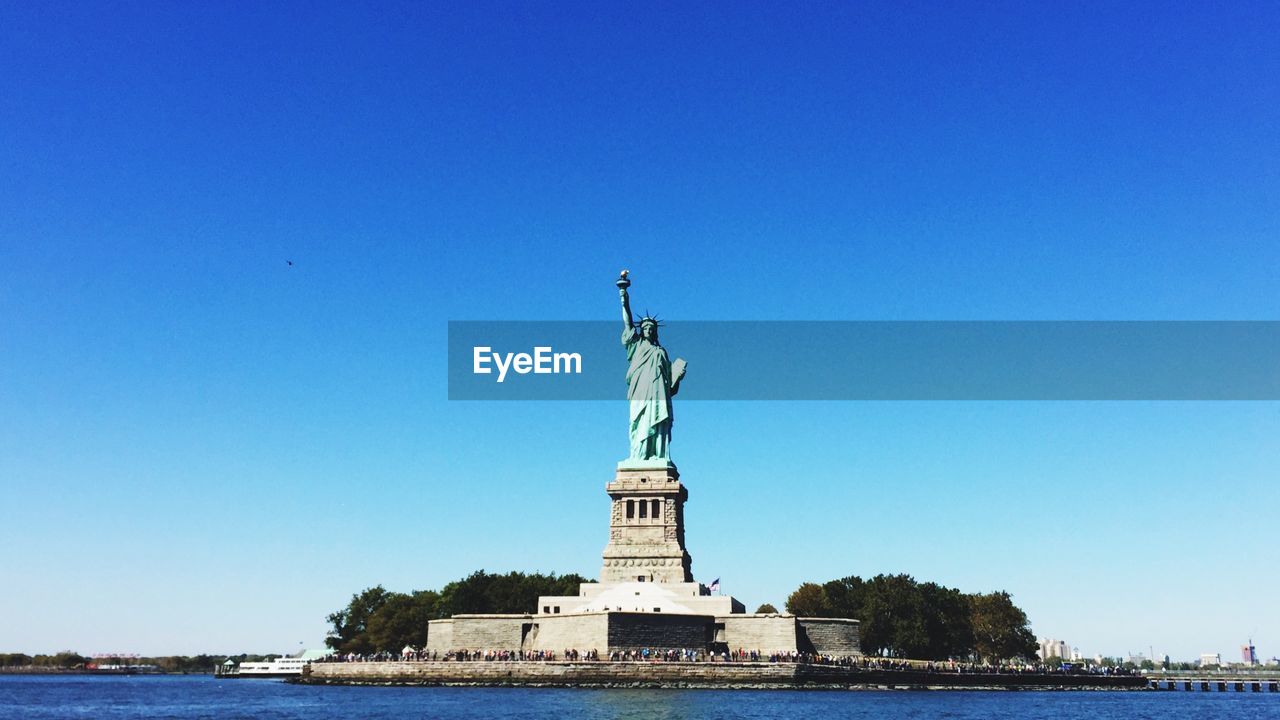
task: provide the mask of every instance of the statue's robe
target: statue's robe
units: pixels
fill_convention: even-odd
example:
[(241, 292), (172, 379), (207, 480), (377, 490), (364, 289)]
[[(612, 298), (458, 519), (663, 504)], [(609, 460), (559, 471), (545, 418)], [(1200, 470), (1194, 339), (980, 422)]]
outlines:
[(640, 460), (669, 458), (669, 443), (673, 418), (670, 388), (671, 384), (671, 365), (666, 351), (661, 346), (645, 340), (635, 328), (627, 328), (622, 335), (622, 343), (626, 349), (629, 365), (627, 373), (628, 395), (630, 402), (630, 425), (631, 459)]

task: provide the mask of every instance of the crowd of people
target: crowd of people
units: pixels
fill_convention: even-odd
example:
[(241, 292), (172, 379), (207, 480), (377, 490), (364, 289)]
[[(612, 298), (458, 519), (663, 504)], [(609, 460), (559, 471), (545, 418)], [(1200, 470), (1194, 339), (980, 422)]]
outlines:
[(549, 650), (526, 651), (522, 650), (473, 650), (462, 649), (446, 652), (441, 658), (436, 651), (432, 653), (432, 659), (438, 659), (448, 661), (503, 661), (508, 662), (517, 661), (592, 661), (599, 660), (599, 654), (597, 650), (583, 651), (575, 649), (565, 649), (559, 653)]
[[(1120, 667), (1088, 666), (1068, 663), (1046, 664), (998, 664), (961, 661), (927, 661), (865, 656), (843, 656), (798, 652), (793, 650), (768, 652), (744, 649), (712, 651), (691, 648), (675, 649), (640, 648), (610, 650), (605, 657), (611, 662), (762, 663), (787, 663), (841, 666), (882, 671), (975, 674), (1058, 674), (1131, 675), (1133, 671)], [(512, 662), (601, 661), (599, 650), (566, 649), (559, 651), (457, 649), (444, 652), (406, 648), (400, 653), (389, 652), (365, 653), (337, 653), (328, 655), (313, 662), (379, 662), (402, 661)]]
[[(312, 660), (313, 663), (338, 663), (361, 662), (387, 662), (408, 659), (404, 656), (393, 652), (384, 651), (373, 653), (331, 653), (317, 659)], [(418, 657), (411, 658), (417, 660), (428, 660), (427, 653), (417, 653)]]
[(1135, 674), (1131, 670), (1121, 667), (1115, 667), (1066, 663), (982, 663), (952, 660), (942, 661), (926, 661), (862, 656), (860, 660), (861, 668), (871, 670), (920, 671), (935, 673), (983, 674), (1020, 674), (1123, 675)]

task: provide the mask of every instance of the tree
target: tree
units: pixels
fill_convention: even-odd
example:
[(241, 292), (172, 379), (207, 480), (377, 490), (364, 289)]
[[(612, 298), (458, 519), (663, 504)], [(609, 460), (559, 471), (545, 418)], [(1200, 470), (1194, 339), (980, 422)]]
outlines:
[(811, 617), (820, 617), (831, 616), (831, 609), (822, 586), (812, 583), (804, 583), (786, 599), (786, 607), (788, 612), (798, 616)]
[(1029, 628), (1026, 614), (1012, 602), (1011, 596), (1005, 591), (968, 596), (972, 615), (972, 627), (974, 635), (974, 648), (983, 659), (994, 662), (1006, 659), (1021, 658), (1035, 658), (1038, 648), (1034, 635)]
[(778, 612), (776, 607), (769, 603), (763, 603), (755, 611), (756, 614), (777, 614)]
[(464, 579), (447, 584), (439, 593), (436, 617), (470, 613), (523, 613), (534, 609), (539, 596), (558, 595), (577, 595), (579, 585), (587, 580), (576, 574), (561, 575), (551, 574), (511, 572), (504, 575), (492, 574), (479, 570)]
[(972, 614), (968, 598), (957, 589), (944, 587), (928, 581), (917, 586), (921, 597), (924, 629), (928, 645), (921, 657), (936, 660), (966, 657), (972, 653), (974, 641)]
[[(936, 660), (971, 657), (977, 649), (989, 658), (1032, 657), (1037, 647), (1028, 627), (1025, 614), (1013, 604), (1007, 593), (971, 595), (930, 582), (920, 583), (907, 574), (881, 575), (866, 580), (854, 575), (819, 585), (804, 582), (788, 599), (787, 610), (799, 615), (826, 617), (848, 617), (860, 620), (860, 645), (866, 654)], [(979, 619), (983, 622), (984, 643), (979, 650), (977, 633)]]
[(329, 647), (338, 652), (367, 654), (376, 651), (367, 634), (367, 624), (376, 611), (388, 601), (390, 594), (380, 584), (353, 596), (347, 607), (326, 617), (332, 628), (325, 642)]
[(32, 657), (23, 653), (8, 653), (4, 654), (0, 654), (0, 667), (21, 667), (31, 665), (33, 660)]
[(399, 653), (402, 648), (409, 646), (420, 649), (426, 646), (429, 622), (433, 618), (439, 594), (433, 591), (418, 591), (409, 595), (390, 593), (385, 601), (369, 618), (366, 631), (370, 643), (375, 651), (385, 651)]
[(534, 609), (539, 596), (562, 595), (577, 595), (579, 584), (587, 581), (577, 574), (565, 575), (511, 572), (504, 575), (487, 573), (481, 569), (460, 580), (449, 583), (440, 591), (419, 591), (408, 594), (389, 592), (379, 585), (352, 596), (347, 607), (327, 616), (332, 628), (325, 642), (337, 652), (366, 654), (383, 651), (398, 652), (407, 645), (422, 649), (426, 643), (430, 620), (459, 614), (478, 613), (525, 613)]
[(862, 619), (867, 590), (867, 583), (861, 578), (856, 575), (843, 578), (824, 583), (823, 588), (832, 617), (841, 617)]
[(914, 579), (907, 574), (891, 575), (880, 574), (865, 583), (860, 629), (861, 637), (860, 643), (865, 654), (885, 654), (895, 657), (924, 658), (929, 641), (924, 620), (923, 602)]
[(38, 654), (31, 658), (31, 664), (40, 667), (53, 667), (67, 669), (82, 667), (87, 663), (91, 661), (91, 658), (83, 656), (74, 651), (67, 650), (51, 655), (46, 655)]

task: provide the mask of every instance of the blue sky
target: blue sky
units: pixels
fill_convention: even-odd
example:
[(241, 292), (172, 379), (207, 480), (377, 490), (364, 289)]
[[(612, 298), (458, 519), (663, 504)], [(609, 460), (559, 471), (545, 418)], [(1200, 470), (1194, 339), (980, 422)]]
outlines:
[[(1279, 319), (1280, 313), (1280, 80), (1274, 4), (1209, 4), (809, 4), (801, 10), (763, 4), (205, 4), (10, 3), (0, 8), (0, 367), (0, 586), (0, 651), (268, 652), (321, 642), (325, 616), (362, 587), (435, 588), (476, 568), (596, 573), (606, 537), (604, 484), (627, 448), (622, 403), (460, 403), (446, 400), (445, 341), (448, 320), (614, 319), (618, 269), (632, 269), (636, 304), (677, 320)], [(1275, 403), (706, 403), (680, 403), (673, 448), (690, 491), (688, 541), (697, 575), (746, 601), (780, 603), (800, 581), (899, 571), (973, 591), (1008, 589), (1031, 616), (1034, 629), (1094, 653), (1231, 654), (1251, 635), (1264, 656), (1280, 654), (1274, 611), (1280, 420)]]

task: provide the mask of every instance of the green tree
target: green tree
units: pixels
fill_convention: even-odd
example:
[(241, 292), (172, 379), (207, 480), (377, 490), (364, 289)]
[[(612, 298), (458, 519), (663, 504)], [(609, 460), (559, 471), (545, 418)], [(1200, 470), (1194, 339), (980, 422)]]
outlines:
[(408, 594), (389, 592), (379, 585), (353, 596), (347, 607), (329, 615), (327, 619), (332, 628), (326, 640), (328, 646), (338, 652), (371, 653), (381, 651), (397, 652), (407, 645), (419, 648), (425, 646), (431, 619), (471, 613), (522, 613), (534, 610), (539, 596), (577, 595), (580, 584), (588, 581), (576, 573), (565, 575), (511, 572), (506, 574), (490, 574), (480, 570), (462, 579), (449, 583), (439, 591), (419, 591)]
[(756, 614), (777, 614), (778, 612), (776, 607), (769, 603), (763, 603), (755, 611)]
[(327, 619), (332, 628), (326, 640), (326, 644), (335, 651), (342, 653), (370, 653), (376, 651), (367, 634), (367, 625), (374, 613), (386, 603), (391, 594), (379, 585), (353, 595), (347, 607), (329, 615)]
[(31, 656), (21, 653), (9, 653), (5, 654), (0, 654), (0, 667), (22, 667), (32, 665), (33, 659)]
[(895, 657), (924, 658), (930, 641), (925, 626), (923, 601), (916, 581), (907, 574), (889, 575), (881, 574), (866, 582), (864, 591), (863, 616), (859, 617), (863, 638), (861, 642), (864, 651), (873, 654), (885, 654)]
[(805, 582), (789, 597), (787, 607), (790, 612), (811, 616), (848, 617), (860, 620), (860, 643), (866, 654), (923, 659), (967, 658), (974, 654), (978, 643), (976, 624), (980, 617), (984, 623), (987, 657), (994, 657), (989, 650), (995, 646), (1006, 657), (1020, 656), (1037, 648), (1026, 624), (1026, 615), (1014, 606), (1006, 593), (994, 593), (989, 596), (973, 596), (930, 582), (920, 583), (907, 574), (889, 575), (882, 574), (866, 580), (854, 575), (830, 581), (820, 586)]
[(31, 660), (31, 664), (36, 666), (43, 667), (70, 669), (80, 667), (91, 661), (91, 658), (83, 656), (73, 651), (68, 650), (52, 655), (35, 655)]
[(398, 652), (406, 646), (422, 649), (426, 646), (429, 620), (433, 619), (439, 595), (433, 591), (418, 591), (409, 595), (390, 593), (385, 602), (370, 616), (366, 630), (369, 641), (375, 651)]
[(213, 656), (206, 654), (200, 654), (195, 656), (179, 658), (178, 668), (181, 672), (192, 673), (190, 672), (204, 673), (208, 673), (213, 666), (221, 664), (226, 658), (222, 656)]
[(850, 576), (845, 578), (829, 581), (822, 586), (832, 617), (841, 617), (862, 619), (867, 591), (867, 582), (857, 576)]
[(927, 640), (923, 654), (917, 657), (935, 660), (968, 657), (973, 651), (974, 641), (972, 615), (968, 598), (957, 589), (944, 587), (931, 582), (918, 585), (921, 601), (924, 629)]
[(804, 617), (824, 617), (831, 616), (831, 610), (824, 591), (823, 587), (814, 583), (804, 583), (787, 598), (786, 605), (787, 611), (792, 614)]
[(587, 580), (576, 574), (561, 575), (551, 574), (511, 572), (504, 575), (487, 573), (480, 569), (462, 580), (451, 582), (441, 589), (437, 606), (437, 617), (446, 617), (457, 614), (476, 613), (518, 613), (529, 612), (535, 608), (539, 596), (556, 595), (577, 595), (579, 585)]
[(1026, 613), (1012, 603), (1011, 596), (1005, 591), (968, 596), (972, 615), (972, 627), (974, 635), (974, 647), (977, 654), (985, 660), (994, 662), (1007, 659), (1021, 658), (1030, 659), (1035, 658), (1038, 648), (1034, 635), (1029, 628)]

